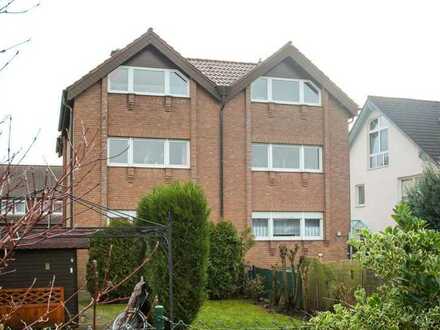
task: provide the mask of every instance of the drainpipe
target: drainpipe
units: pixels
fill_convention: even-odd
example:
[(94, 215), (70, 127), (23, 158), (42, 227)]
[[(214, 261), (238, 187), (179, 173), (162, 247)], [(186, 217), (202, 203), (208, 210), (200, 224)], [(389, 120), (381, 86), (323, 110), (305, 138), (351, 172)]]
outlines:
[(224, 139), (223, 135), (224, 135), (223, 129), (224, 123), (223, 124), (224, 118), (223, 112), (225, 105), (225, 101), (227, 92), (225, 87), (219, 87), (218, 90), (221, 96), (221, 105), (219, 115), (219, 139), (220, 144), (219, 149), (220, 155), (220, 170), (219, 174), (220, 206), (220, 218), (223, 219), (224, 215)]
[[(66, 99), (67, 95), (67, 92), (63, 92), (62, 102), (64, 107), (69, 110), (69, 128), (70, 132), (66, 132), (66, 134), (70, 133), (70, 171), (69, 175), (70, 183), (69, 181), (70, 186), (69, 188), (70, 192), (70, 196), (73, 196), (73, 170), (72, 172), (73, 159), (72, 154), (73, 156), (73, 136), (74, 138), (73, 129), (73, 111), (72, 107), (68, 104)], [(74, 225), (73, 218), (74, 213), (73, 210), (73, 200), (74, 199), (70, 198), (70, 217), (71, 227), (75, 226)]]

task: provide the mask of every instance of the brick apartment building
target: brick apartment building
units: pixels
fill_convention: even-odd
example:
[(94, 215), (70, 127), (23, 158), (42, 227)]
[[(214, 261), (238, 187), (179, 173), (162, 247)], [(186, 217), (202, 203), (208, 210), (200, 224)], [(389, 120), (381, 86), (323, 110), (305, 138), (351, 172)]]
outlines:
[[(178, 180), (199, 182), (207, 195), (213, 222), (223, 218), (231, 220), (239, 230), (251, 226), (258, 242), (246, 257), (251, 264), (268, 267), (278, 261), (278, 245), (299, 242), (307, 255), (333, 260), (346, 257), (346, 242), (350, 226), (348, 120), (357, 112), (358, 106), (324, 74), (291, 44), (287, 44), (263, 62), (251, 63), (185, 58), (151, 30), (122, 49), (112, 52), (111, 57), (63, 91), (59, 126), (60, 136), (57, 147), (67, 165), (72, 151), (67, 137), (75, 143), (80, 140), (85, 127), (89, 136), (95, 135), (94, 153), (102, 158), (98, 166), (86, 165), (72, 179), (76, 180), (87, 173), (88, 177), (73, 192), (77, 195), (86, 194), (86, 199), (126, 213), (128, 217), (134, 213), (139, 199), (156, 185)], [(75, 226), (102, 226), (111, 219), (75, 205), (73, 210)], [(87, 257), (87, 250), (77, 254), (81, 270)]]

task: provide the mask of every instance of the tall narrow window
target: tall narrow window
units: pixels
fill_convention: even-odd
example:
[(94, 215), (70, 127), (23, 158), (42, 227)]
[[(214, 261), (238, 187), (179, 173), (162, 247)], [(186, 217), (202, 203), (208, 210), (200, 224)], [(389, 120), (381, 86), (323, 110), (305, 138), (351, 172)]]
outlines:
[(389, 155), (388, 151), (389, 147), (388, 140), (388, 127), (386, 119), (382, 116), (381, 116), (370, 121), (369, 128), (369, 168), (373, 169), (383, 167), (389, 165)]
[(356, 205), (356, 206), (360, 207), (361, 206), (365, 206), (365, 184), (355, 185)]

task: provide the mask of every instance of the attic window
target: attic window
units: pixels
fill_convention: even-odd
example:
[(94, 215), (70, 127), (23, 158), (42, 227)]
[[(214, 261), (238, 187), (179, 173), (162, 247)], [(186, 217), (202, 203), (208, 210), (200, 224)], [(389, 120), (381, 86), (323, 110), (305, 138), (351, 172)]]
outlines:
[(177, 70), (169, 69), (146, 68), (136, 67), (127, 67), (121, 66), (108, 75), (108, 93), (130, 93), (142, 95), (154, 95), (163, 96), (167, 95), (179, 97), (189, 97), (189, 80)]
[(251, 100), (254, 102), (269, 102), (285, 104), (301, 104), (317, 106), (321, 106), (321, 94), (320, 90), (313, 82), (308, 80), (290, 79), (267, 77), (260, 77), (251, 84)]

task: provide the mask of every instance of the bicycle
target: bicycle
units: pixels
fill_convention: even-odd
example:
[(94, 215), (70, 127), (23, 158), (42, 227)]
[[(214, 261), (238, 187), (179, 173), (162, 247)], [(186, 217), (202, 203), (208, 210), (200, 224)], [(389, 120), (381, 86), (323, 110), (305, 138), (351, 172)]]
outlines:
[(152, 325), (148, 323), (146, 315), (141, 311), (146, 309), (149, 310), (148, 293), (148, 288), (147, 283), (143, 280), (142, 276), (141, 279), (135, 286), (128, 302), (126, 310), (118, 315), (112, 324), (112, 330), (138, 330), (153, 329)]

